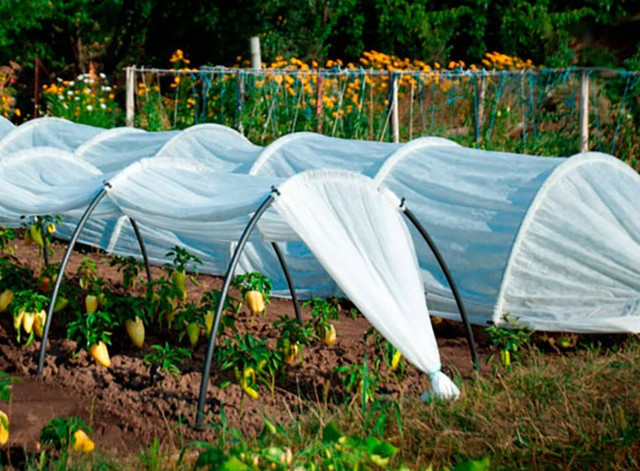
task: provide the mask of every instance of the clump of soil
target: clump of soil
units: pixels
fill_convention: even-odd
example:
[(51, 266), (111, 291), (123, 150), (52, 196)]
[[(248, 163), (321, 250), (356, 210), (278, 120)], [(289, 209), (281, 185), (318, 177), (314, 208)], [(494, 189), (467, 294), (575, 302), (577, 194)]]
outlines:
[[(166, 338), (149, 331), (142, 351), (132, 347), (123, 330), (113, 332), (112, 366), (108, 368), (97, 365), (84, 349), (78, 349), (74, 342), (65, 338), (64, 326), (54, 317), (48, 343), (44, 369), (41, 375), (35, 375), (40, 344), (37, 340), (26, 348), (16, 342), (11, 317), (8, 313), (0, 313), (0, 370), (20, 379), (13, 385), (11, 404), (1, 406), (8, 410), (11, 421), (11, 433), (8, 447), (17, 450), (37, 451), (40, 430), (52, 417), (79, 416), (92, 426), (97, 446), (108, 452), (137, 453), (157, 437), (164, 446), (177, 447), (192, 440), (212, 441), (223, 410), (228, 424), (241, 429), (245, 435), (256, 435), (262, 428), (262, 417), (294, 416), (321, 402), (345, 400), (339, 378), (334, 374), (335, 367), (362, 361), (365, 355), (374, 359), (375, 352), (371, 343), (364, 340), (364, 335), (371, 325), (360, 315), (353, 319), (345, 309), (336, 323), (338, 342), (331, 347), (315, 342), (304, 350), (304, 361), (287, 367), (286, 380), (276, 386), (273, 395), (263, 386), (257, 399), (250, 399), (233, 380), (233, 374), (221, 373), (217, 364), (213, 365), (206, 400), (204, 428), (193, 428), (207, 341), (203, 337), (192, 351), (192, 359), (175, 378), (166, 373), (156, 378), (142, 359), (152, 344), (177, 343), (177, 338)], [(473, 375), (468, 345), (461, 325), (445, 322), (435, 327), (445, 370), (457, 371), (466, 379)], [(265, 316), (253, 316), (244, 308), (234, 317), (238, 334), (251, 333), (258, 338), (266, 338), (273, 347), (278, 335), (272, 324), (280, 315), (295, 316), (291, 300), (273, 298)], [(431, 387), (427, 376), (408, 366), (403, 381), (396, 381), (382, 373), (378, 394), (417, 396)], [(98, 274), (114, 291), (121, 287), (121, 273), (103, 261), (104, 253), (89, 249), (86, 253), (74, 252), (66, 274), (74, 274), (84, 257), (91, 257), (98, 266)], [(42, 264), (37, 248), (18, 242), (14, 244), (16, 263), (40, 272)], [(189, 286), (189, 300), (197, 300), (206, 291), (221, 287), (222, 279), (202, 275), (197, 277), (198, 285)], [(54, 261), (61, 257), (65, 246), (56, 244)], [(153, 278), (164, 275), (161, 268), (153, 267)], [(302, 308), (303, 319), (310, 319), (309, 310)], [(480, 348), (481, 360), (487, 357), (487, 348)], [(223, 389), (219, 386), (230, 379), (231, 383)]]

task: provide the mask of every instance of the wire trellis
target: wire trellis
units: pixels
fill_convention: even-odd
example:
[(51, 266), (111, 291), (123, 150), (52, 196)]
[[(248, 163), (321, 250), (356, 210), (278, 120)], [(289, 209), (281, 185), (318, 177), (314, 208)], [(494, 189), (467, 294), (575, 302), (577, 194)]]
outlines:
[[(237, 129), (255, 143), (265, 145), (286, 134), (303, 131), (316, 132), (342, 138), (388, 141), (396, 139), (407, 141), (422, 136), (441, 136), (472, 147), (540, 155), (571, 155), (580, 151), (580, 135), (587, 133), (588, 150), (611, 153), (636, 166), (640, 158), (640, 94), (639, 89), (640, 73), (602, 69), (525, 69), (504, 71), (470, 70), (390, 71), (359, 69), (276, 69), (258, 70), (217, 67), (194, 70), (154, 69), (132, 67), (134, 81), (127, 93), (135, 94), (135, 108), (128, 111), (130, 124), (150, 130), (181, 129), (198, 123), (215, 122)], [(579, 129), (581, 80), (588, 80), (588, 129)]]

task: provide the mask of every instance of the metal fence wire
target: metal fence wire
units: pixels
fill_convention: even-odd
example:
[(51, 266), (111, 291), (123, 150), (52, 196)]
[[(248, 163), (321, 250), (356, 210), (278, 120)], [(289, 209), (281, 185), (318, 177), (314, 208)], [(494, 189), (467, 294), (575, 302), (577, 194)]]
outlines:
[(129, 67), (127, 71), (127, 124), (150, 130), (181, 129), (200, 123), (215, 122), (237, 129), (254, 143), (264, 145), (288, 133), (310, 131), (343, 138), (403, 142), (422, 136), (438, 136), (451, 139), (465, 146), (538, 155), (565, 156), (588, 150), (613, 154), (638, 169), (640, 153), (640, 107), (639, 72), (585, 68), (496, 71), (479, 70), (389, 71), (358, 69), (255, 70), (218, 67), (193, 70), (154, 69)]

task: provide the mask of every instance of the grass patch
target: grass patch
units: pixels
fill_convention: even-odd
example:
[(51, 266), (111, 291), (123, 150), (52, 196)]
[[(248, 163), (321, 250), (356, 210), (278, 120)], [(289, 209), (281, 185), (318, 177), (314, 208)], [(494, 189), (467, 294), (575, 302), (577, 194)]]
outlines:
[(28, 456), (23, 468), (29, 470), (52, 469), (193, 469), (197, 463), (203, 469), (279, 469), (284, 470), (443, 469), (514, 470), (595, 469), (626, 470), (640, 468), (640, 341), (636, 335), (604, 350), (598, 346), (582, 346), (562, 355), (545, 353), (534, 347), (529, 348), (508, 371), (496, 363), (492, 373), (463, 383), (461, 400), (450, 402), (435, 400), (424, 404), (413, 398), (380, 397), (365, 405), (356, 400), (343, 405), (317, 404), (302, 416), (286, 412), (279, 418), (266, 418), (263, 432), (255, 439), (243, 438), (242, 433), (225, 425), (224, 412), (215, 427), (218, 433), (216, 443), (193, 443), (180, 450), (161, 450), (157, 443), (136, 457), (120, 457), (99, 455), (73, 457), (65, 463), (39, 455)]

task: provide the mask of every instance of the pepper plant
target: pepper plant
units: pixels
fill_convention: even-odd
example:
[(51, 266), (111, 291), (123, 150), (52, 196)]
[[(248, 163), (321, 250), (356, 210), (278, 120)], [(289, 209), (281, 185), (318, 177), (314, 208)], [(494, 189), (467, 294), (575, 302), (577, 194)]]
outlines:
[(11, 387), (12, 383), (19, 381), (19, 378), (11, 377), (5, 372), (0, 372), (0, 401), (9, 402), (11, 395)]
[(14, 254), (14, 250), (12, 246), (11, 247), (11, 242), (15, 240), (16, 235), (15, 230), (11, 228), (7, 228), (3, 226), (0, 226), (0, 254), (12, 255)]
[(353, 395), (352, 401), (360, 398), (364, 409), (364, 405), (374, 399), (377, 388), (381, 378), (378, 372), (368, 366), (366, 355), (362, 364), (355, 363), (339, 366), (334, 369), (334, 373), (339, 376), (346, 393)]
[(191, 346), (195, 347), (199, 339), (202, 327), (205, 321), (200, 308), (196, 303), (186, 303), (178, 309), (175, 317), (179, 341), (182, 341), (185, 336), (187, 337)]
[(141, 270), (144, 268), (144, 264), (136, 259), (132, 256), (125, 257), (118, 255), (113, 255), (110, 260), (110, 267), (117, 267), (117, 271), (122, 273), (122, 286), (125, 291), (134, 290), (138, 281), (144, 281), (140, 275)]
[[(505, 323), (504, 325), (497, 325), (493, 324), (486, 328), (485, 330), (488, 335), (489, 342), (494, 346), (498, 348), (501, 362), (506, 369), (511, 369), (511, 362), (519, 358), (523, 348), (530, 344), (531, 338), (533, 332), (529, 329), (519, 324), (517, 319), (505, 314), (503, 316)], [(487, 361), (491, 360), (493, 356), (492, 354)]]
[(113, 313), (118, 325), (124, 326), (127, 333), (135, 347), (142, 348), (145, 336), (145, 323), (147, 319), (147, 315), (146, 302), (145, 298), (127, 295), (128, 296), (119, 296), (109, 293), (105, 296), (106, 302), (106, 308), (107, 312)]
[(242, 336), (236, 334), (233, 338), (223, 339), (221, 348), (217, 349), (217, 361), (221, 366), (222, 371), (233, 370), (236, 380), (246, 394), (253, 398), (258, 398), (257, 383), (261, 382), (267, 386), (274, 395), (277, 372), (282, 369), (283, 361), (282, 353), (269, 348), (265, 339), (259, 340), (249, 333)]
[(170, 329), (182, 299), (182, 292), (170, 281), (163, 277), (146, 284), (146, 293), (145, 298), (147, 317), (148, 321), (155, 323), (160, 330), (167, 328)]
[(335, 328), (331, 320), (339, 320), (339, 310), (338, 305), (325, 299), (312, 296), (311, 298), (303, 303), (303, 306), (311, 308), (312, 324), (315, 330), (316, 334), (326, 345), (330, 346), (334, 344), (336, 340), (336, 335)]
[[(204, 317), (205, 331), (209, 336), (213, 326), (214, 318), (221, 294), (220, 290), (213, 289), (204, 293), (200, 300), (201, 309), (205, 311)], [(219, 326), (219, 335), (223, 336), (226, 329), (230, 329), (236, 333), (235, 321), (233, 317), (229, 315), (229, 310), (233, 314), (238, 314), (242, 303), (232, 296), (227, 295), (222, 310), (222, 315)]]
[(303, 348), (309, 346), (312, 338), (315, 338), (310, 322), (303, 324), (299, 322), (297, 318), (281, 315), (273, 324), (274, 328), (279, 331), (279, 336), (276, 344), (278, 349), (282, 352), (285, 364), (293, 364), (298, 357), (302, 363), (303, 359)]
[(76, 274), (78, 277), (78, 283), (81, 289), (86, 291), (91, 292), (95, 291), (94, 286), (98, 279), (97, 274), (97, 264), (90, 258), (84, 256), (77, 270)]
[(92, 428), (82, 419), (77, 417), (59, 417), (51, 419), (41, 430), (40, 435), (40, 443), (45, 446), (50, 446), (59, 451), (64, 451), (74, 446), (78, 436), (78, 430), (84, 433), (93, 434)]
[(400, 380), (403, 376), (407, 365), (405, 360), (401, 353), (373, 327), (371, 327), (365, 332), (364, 337), (365, 342), (371, 342), (377, 355), (374, 361), (376, 369), (379, 369), (380, 364), (384, 364), (389, 373), (393, 373), (397, 380)]
[[(202, 260), (185, 249), (175, 245), (166, 255), (168, 257), (173, 257), (173, 261), (164, 265), (165, 268), (169, 274), (172, 282), (175, 287), (180, 293), (183, 301), (186, 300), (187, 295), (186, 286), (186, 273), (188, 269), (197, 274), (197, 267), (202, 264)], [(190, 275), (190, 279), (194, 286), (198, 284), (194, 277)]]
[(67, 334), (68, 338), (75, 340), (83, 347), (87, 349), (95, 360), (104, 366), (109, 366), (110, 362), (107, 345), (111, 345), (111, 330), (115, 324), (111, 314), (100, 310), (90, 313), (76, 312), (76, 319), (70, 322), (67, 326)]
[(16, 292), (11, 303), (13, 316), (13, 324), (16, 331), (17, 341), (21, 343), (21, 335), (23, 330), (27, 335), (26, 345), (29, 345), (34, 339), (36, 334), (41, 337), (46, 315), (45, 309), (49, 303), (49, 298), (34, 291), (30, 290), (22, 290)]
[(163, 371), (174, 377), (180, 376), (181, 372), (180, 368), (187, 360), (191, 358), (191, 353), (187, 349), (180, 347), (173, 347), (167, 342), (165, 342), (164, 346), (156, 344), (150, 347), (150, 352), (143, 357), (143, 361), (147, 364), (151, 366), (157, 365), (161, 371)]
[(253, 314), (263, 313), (266, 311), (266, 307), (270, 302), (270, 294), (273, 287), (271, 281), (265, 276), (259, 272), (249, 272), (236, 276), (232, 283), (240, 292), (242, 297), (245, 301)]

